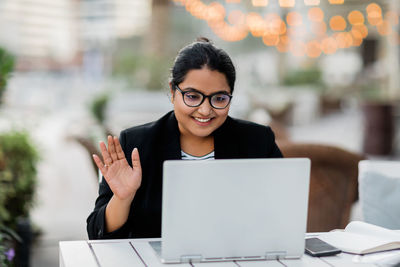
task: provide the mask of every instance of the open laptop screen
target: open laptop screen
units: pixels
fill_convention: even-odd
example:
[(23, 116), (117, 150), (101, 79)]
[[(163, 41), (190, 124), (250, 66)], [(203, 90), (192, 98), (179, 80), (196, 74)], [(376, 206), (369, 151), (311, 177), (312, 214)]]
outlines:
[(243, 159), (204, 161), (165, 161), (163, 172), (162, 237), (161, 255), (163, 262), (204, 261), (261, 258), (293, 258), (300, 257), (304, 252), (304, 240), (306, 228), (310, 167), (310, 159), (291, 158), (289, 159)]

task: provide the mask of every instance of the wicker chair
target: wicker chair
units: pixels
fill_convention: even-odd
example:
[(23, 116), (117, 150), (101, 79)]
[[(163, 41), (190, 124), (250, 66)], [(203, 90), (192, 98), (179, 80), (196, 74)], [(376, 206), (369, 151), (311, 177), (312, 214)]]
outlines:
[(308, 213), (307, 232), (320, 232), (343, 228), (346, 226), (349, 220), (352, 205), (358, 198), (358, 162), (364, 159), (363, 156), (332, 146), (316, 144), (305, 144), (284, 142), (279, 144), (284, 157), (306, 157), (311, 159), (311, 166), (310, 191), (309, 198)]

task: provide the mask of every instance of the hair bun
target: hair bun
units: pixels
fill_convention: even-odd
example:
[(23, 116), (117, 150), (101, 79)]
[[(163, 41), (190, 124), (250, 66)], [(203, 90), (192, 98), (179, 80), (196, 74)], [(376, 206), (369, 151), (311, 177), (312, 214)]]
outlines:
[(212, 43), (208, 38), (204, 37), (199, 37), (195, 40), (198, 42)]

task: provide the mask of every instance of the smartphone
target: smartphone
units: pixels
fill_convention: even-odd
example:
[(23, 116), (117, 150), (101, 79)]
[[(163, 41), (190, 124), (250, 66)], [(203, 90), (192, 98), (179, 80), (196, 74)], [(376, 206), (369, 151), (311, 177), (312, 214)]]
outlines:
[(326, 256), (336, 255), (342, 251), (333, 246), (317, 238), (308, 238), (306, 239), (305, 240), (305, 252), (310, 255), (315, 257)]

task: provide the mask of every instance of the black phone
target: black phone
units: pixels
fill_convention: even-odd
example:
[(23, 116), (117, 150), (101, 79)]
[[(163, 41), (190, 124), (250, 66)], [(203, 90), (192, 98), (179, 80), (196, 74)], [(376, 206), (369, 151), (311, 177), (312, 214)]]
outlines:
[(305, 252), (310, 255), (315, 257), (326, 256), (337, 255), (335, 254), (341, 253), (341, 250), (317, 238), (307, 238), (305, 241)]

